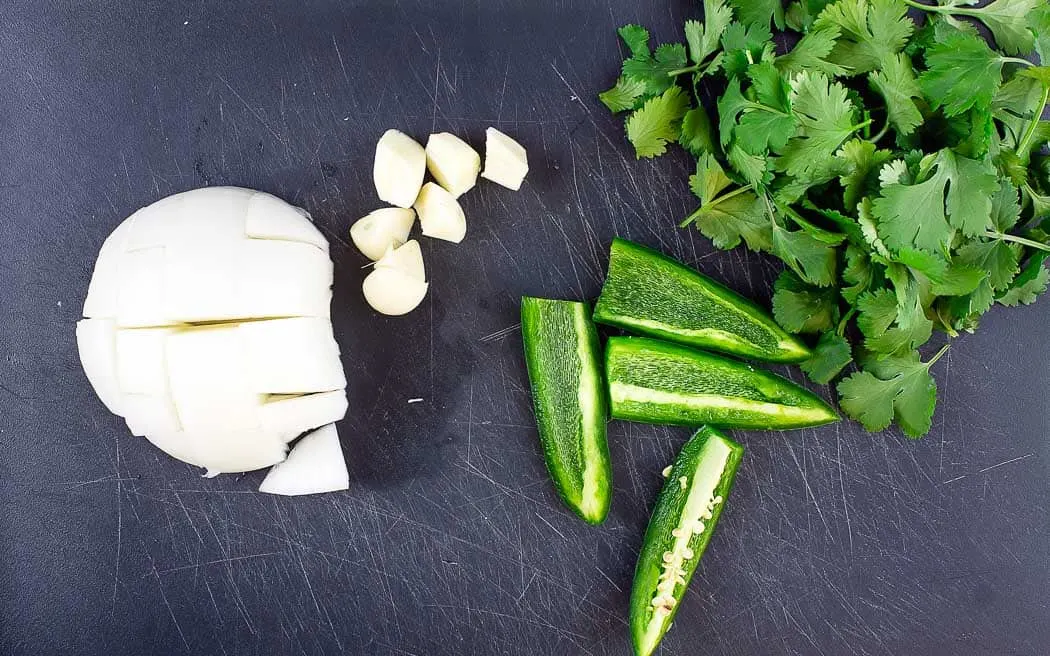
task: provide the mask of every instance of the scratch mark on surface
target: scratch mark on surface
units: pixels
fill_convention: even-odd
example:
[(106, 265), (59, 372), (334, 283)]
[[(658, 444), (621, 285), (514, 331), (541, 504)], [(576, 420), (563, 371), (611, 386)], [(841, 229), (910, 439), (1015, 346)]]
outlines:
[(192, 653), (190, 646), (173, 610), (168, 599), (158, 572), (154, 563), (153, 568), (153, 575), (156, 580), (164, 603), (187, 652)]
[(276, 140), (290, 150), (290, 146), (281, 135), (276, 132), (257, 110), (252, 107), (220, 73), (217, 76), (223, 83), (244, 106), (271, 134)]
[(111, 603), (111, 610), (115, 608), (119, 579), (122, 549), (122, 515), (123, 495), (122, 482), (120, 476), (120, 449), (119, 438), (114, 441), (115, 449), (115, 473), (117, 481), (117, 532), (116, 536), (117, 542), (115, 558), (114, 571), (113, 593)]
[(470, 466), (470, 458), (472, 445), (473, 413), (474, 389), (475, 378), (472, 372), (469, 391), (468, 412), (467, 440), (466, 449), (466, 456), (465, 461), (468, 467)]
[(1034, 453), (1030, 453), (1017, 457), (986, 467), (982, 469), (978, 470), (978, 473), (983, 473), (997, 468), (1008, 464), (1026, 459), (1035, 455)]
[(195, 570), (209, 565), (224, 564), (240, 561), (264, 557), (282, 555), (284, 552), (266, 552), (268, 553), (251, 554), (243, 556), (225, 558), (199, 563), (158, 570), (155, 571), (159, 574), (165, 574), (193, 569)]
[(332, 36), (332, 42), (344, 79), (348, 86), (352, 86), (340, 51), (334, 33)]
[(481, 337), (478, 341), (481, 342), (489, 342), (500, 341), (522, 327), (520, 322)]
[(435, 71), (432, 100), (433, 102), (431, 120), (432, 118), (431, 133), (434, 133), (436, 129), (436, 121), (438, 114), (439, 98), (438, 94), (439, 88), (439, 82), (441, 74), (441, 52), (439, 49)]
[(597, 571), (619, 592), (623, 592), (619, 585), (617, 585), (600, 567), (596, 567)]
[(564, 540), (567, 539), (563, 533), (562, 533), (556, 528), (548, 521), (538, 513), (534, 513), (534, 515), (550, 528)]

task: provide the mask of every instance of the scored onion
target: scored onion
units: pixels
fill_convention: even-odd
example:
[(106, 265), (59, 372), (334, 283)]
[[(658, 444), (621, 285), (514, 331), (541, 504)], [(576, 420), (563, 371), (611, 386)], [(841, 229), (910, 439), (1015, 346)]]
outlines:
[(206, 468), (209, 475), (258, 469), (284, 460), (288, 441), (311, 429), (337, 421), (346, 413), (345, 379), (329, 316), (333, 270), (326, 239), (309, 220), (308, 213), (268, 194), (240, 188), (216, 187), (175, 194), (136, 212), (113, 231), (100, 250), (77, 332), (78, 347), (86, 375), (104, 405), (126, 419), (129, 429), (176, 458)]

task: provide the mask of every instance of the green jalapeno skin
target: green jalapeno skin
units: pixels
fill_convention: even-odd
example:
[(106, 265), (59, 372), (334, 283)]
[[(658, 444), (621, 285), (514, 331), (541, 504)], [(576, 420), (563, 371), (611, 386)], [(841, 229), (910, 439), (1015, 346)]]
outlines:
[(630, 602), (630, 623), (635, 653), (639, 656), (651, 656), (671, 625), (689, 583), (711, 538), (731, 488), (744, 451), (743, 447), (713, 428), (703, 426), (682, 448), (667, 477), (667, 481), (659, 495), (644, 538), (636, 569)]
[(611, 414), (614, 418), (648, 423), (696, 426), (708, 424), (726, 428), (775, 430), (817, 426), (839, 420), (836, 412), (818, 396), (783, 378), (745, 363), (654, 339), (634, 337), (613, 337), (608, 340), (606, 351), (606, 376), (609, 392)]
[(812, 353), (806, 346), (779, 326), (766, 310), (706, 276), (652, 249), (618, 238), (612, 242), (608, 274), (595, 308), (594, 321), (646, 336), (658, 338), (698, 348), (726, 353), (748, 359), (782, 363), (796, 363), (808, 359)]
[(521, 306), (522, 328), (525, 356), (533, 395), (536, 421), (547, 467), (559, 494), (567, 505), (589, 524), (600, 524), (607, 515), (611, 499), (612, 475), (606, 436), (608, 409), (601, 360), (601, 348), (588, 305), (584, 303), (523, 297)]

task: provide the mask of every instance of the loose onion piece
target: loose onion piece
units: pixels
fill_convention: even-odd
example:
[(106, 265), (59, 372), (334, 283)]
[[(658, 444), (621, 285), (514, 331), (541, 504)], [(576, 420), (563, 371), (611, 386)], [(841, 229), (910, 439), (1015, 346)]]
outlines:
[(312, 494), (345, 490), (349, 488), (349, 477), (337, 432), (334, 425), (329, 424), (305, 436), (293, 447), (286, 460), (274, 466), (259, 487), (260, 492), (290, 496)]
[(405, 134), (395, 130), (388, 130), (380, 139), (376, 147), (373, 171), (373, 177), (379, 198), (389, 204), (404, 208), (411, 207), (422, 185), (426, 170), (426, 155), (423, 147)]
[(125, 418), (130, 431), (145, 438), (176, 458), (208, 469), (208, 475), (262, 468), (284, 460), (288, 442), (305, 431), (340, 419), (346, 411), (345, 380), (329, 317), (333, 272), (326, 239), (310, 221), (307, 213), (267, 194), (239, 188), (219, 187), (191, 191), (168, 197), (135, 213), (115, 229), (101, 249), (77, 331), (78, 348), (88, 379), (107, 408)]
[(481, 176), (515, 191), (519, 190), (522, 183), (528, 172), (527, 154), (523, 147), (504, 133), (490, 127), (486, 131), (486, 148), (485, 167)]

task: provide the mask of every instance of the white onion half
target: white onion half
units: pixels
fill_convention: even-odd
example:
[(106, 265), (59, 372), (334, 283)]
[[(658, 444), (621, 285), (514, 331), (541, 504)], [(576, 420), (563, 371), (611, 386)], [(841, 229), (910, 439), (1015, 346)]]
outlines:
[(131, 433), (142, 436), (177, 459), (207, 468), (209, 475), (258, 469), (284, 460), (287, 442), (306, 431), (338, 420), (346, 413), (346, 380), (329, 318), (333, 269), (326, 240), (304, 212), (271, 195), (241, 188), (219, 187), (179, 193), (140, 210), (119, 225), (102, 246), (76, 333), (81, 360), (92, 387), (109, 410), (125, 418)]

